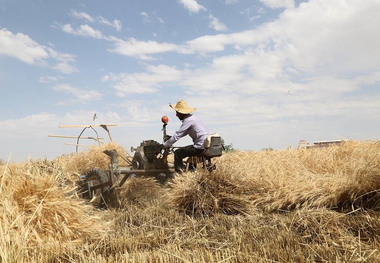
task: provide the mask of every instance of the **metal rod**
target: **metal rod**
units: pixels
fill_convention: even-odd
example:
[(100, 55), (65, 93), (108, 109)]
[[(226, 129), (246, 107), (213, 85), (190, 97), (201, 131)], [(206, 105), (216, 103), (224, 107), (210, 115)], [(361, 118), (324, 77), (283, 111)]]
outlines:
[(119, 186), (120, 187), (124, 184), (127, 179), (133, 174), (137, 175), (153, 173), (172, 173), (175, 171), (172, 169), (163, 169), (145, 170), (128, 170), (124, 169), (120, 170), (119, 168), (118, 173), (120, 174), (124, 174), (124, 176), (122, 180), (120, 181)]
[(91, 126), (94, 127), (110, 126), (117, 126), (117, 124), (102, 124), (98, 125), (60, 125), (57, 127), (62, 128), (83, 128)]
[(99, 146), (100, 146), (100, 143), (98, 133), (92, 126), (89, 127), (96, 133), (97, 137), (97, 141)]
[(128, 177), (132, 175), (130, 174), (125, 174), (125, 175), (121, 181), (120, 180), (119, 187), (121, 187), (123, 185), (128, 178)]
[[(72, 136), (56, 135), (48, 135), (48, 137), (66, 138), (71, 138), (76, 139), (79, 137), (77, 136)], [(100, 140), (104, 140), (104, 138), (98, 137), (100, 138), (88, 137), (81, 137), (81, 139), (92, 139), (96, 141)]]
[(78, 148), (79, 140), (84, 131), (89, 127), (85, 127), (81, 132), (77, 138), (77, 144), (76, 149), (76, 153), (78, 153)]
[(118, 173), (121, 174), (133, 174), (140, 175), (142, 174), (157, 173), (174, 172), (174, 169), (161, 169), (143, 170), (127, 170), (121, 169), (123, 170), (118, 170)]
[(76, 145), (83, 147), (92, 147), (92, 145), (77, 144), (73, 143), (69, 143), (65, 142), (65, 145), (78, 146)]

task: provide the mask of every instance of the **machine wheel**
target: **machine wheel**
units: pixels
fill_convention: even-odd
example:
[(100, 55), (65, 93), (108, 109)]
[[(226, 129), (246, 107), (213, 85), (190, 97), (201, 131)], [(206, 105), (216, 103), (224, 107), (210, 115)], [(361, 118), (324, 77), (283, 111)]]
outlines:
[[(95, 189), (91, 195), (93, 198), (91, 199), (95, 205), (103, 208), (107, 207), (107, 206), (109, 202), (111, 191), (110, 186), (104, 186), (104, 187), (96, 189)], [(95, 186), (109, 181), (109, 175), (104, 171), (100, 169), (93, 169), (88, 172), (86, 176), (86, 180), (90, 185)], [(89, 197), (90, 197), (90, 193), (87, 192), (88, 196)], [(88, 192), (88, 187), (87, 190)]]
[(137, 152), (136, 152), (134, 156), (132, 161), (132, 165), (133, 169), (138, 170), (143, 170), (144, 168), (144, 161), (142, 156), (141, 153)]

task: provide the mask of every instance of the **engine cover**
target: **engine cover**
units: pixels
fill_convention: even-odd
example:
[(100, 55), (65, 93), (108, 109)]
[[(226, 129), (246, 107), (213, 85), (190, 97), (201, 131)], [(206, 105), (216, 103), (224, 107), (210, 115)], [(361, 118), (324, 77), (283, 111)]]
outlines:
[(161, 152), (160, 143), (156, 141), (152, 140), (146, 140), (141, 143), (136, 149), (135, 153), (132, 160), (132, 168), (138, 170), (144, 169), (144, 170), (167, 169), (167, 159), (162, 156), (160, 152)]

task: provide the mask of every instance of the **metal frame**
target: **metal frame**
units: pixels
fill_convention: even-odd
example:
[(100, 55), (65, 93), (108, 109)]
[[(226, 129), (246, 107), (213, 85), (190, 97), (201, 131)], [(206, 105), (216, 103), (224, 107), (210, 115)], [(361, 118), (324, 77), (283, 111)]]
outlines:
[[(100, 147), (100, 144), (104, 142), (101, 141), (105, 138), (100, 138), (98, 134), (98, 133), (94, 127), (100, 127), (104, 129), (107, 133), (111, 142), (112, 142), (112, 137), (108, 128), (110, 126), (117, 126), (117, 124), (101, 124), (99, 125), (61, 125), (57, 127), (62, 128), (83, 128), (79, 135), (77, 136), (54, 135), (48, 135), (48, 137), (68, 138), (72, 138), (77, 139), (75, 144), (72, 145), (76, 146), (76, 153), (78, 153), (78, 147), (84, 145), (80, 145), (79, 142), (80, 139), (92, 139), (99, 143), (98, 144)], [(84, 131), (90, 128), (95, 132), (97, 138), (93, 137), (81, 137)]]

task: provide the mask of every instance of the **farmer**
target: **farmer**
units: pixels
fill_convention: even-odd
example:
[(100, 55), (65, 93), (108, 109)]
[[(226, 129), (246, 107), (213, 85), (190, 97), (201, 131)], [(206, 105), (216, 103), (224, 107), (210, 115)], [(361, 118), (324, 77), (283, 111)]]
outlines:
[[(174, 161), (175, 171), (180, 174), (185, 168), (183, 161), (184, 158), (194, 156), (201, 154), (204, 150), (204, 142), (208, 136), (208, 131), (204, 125), (196, 116), (192, 114), (197, 108), (190, 108), (184, 100), (179, 100), (176, 105), (170, 104), (168, 105), (176, 111), (176, 115), (182, 123), (181, 127), (169, 139), (164, 142), (163, 147), (167, 148), (173, 145), (177, 141), (181, 138), (187, 135), (191, 137), (193, 141), (193, 145), (189, 145), (184, 147), (178, 148), (174, 153)], [(195, 165), (189, 168), (191, 169), (195, 169)]]

